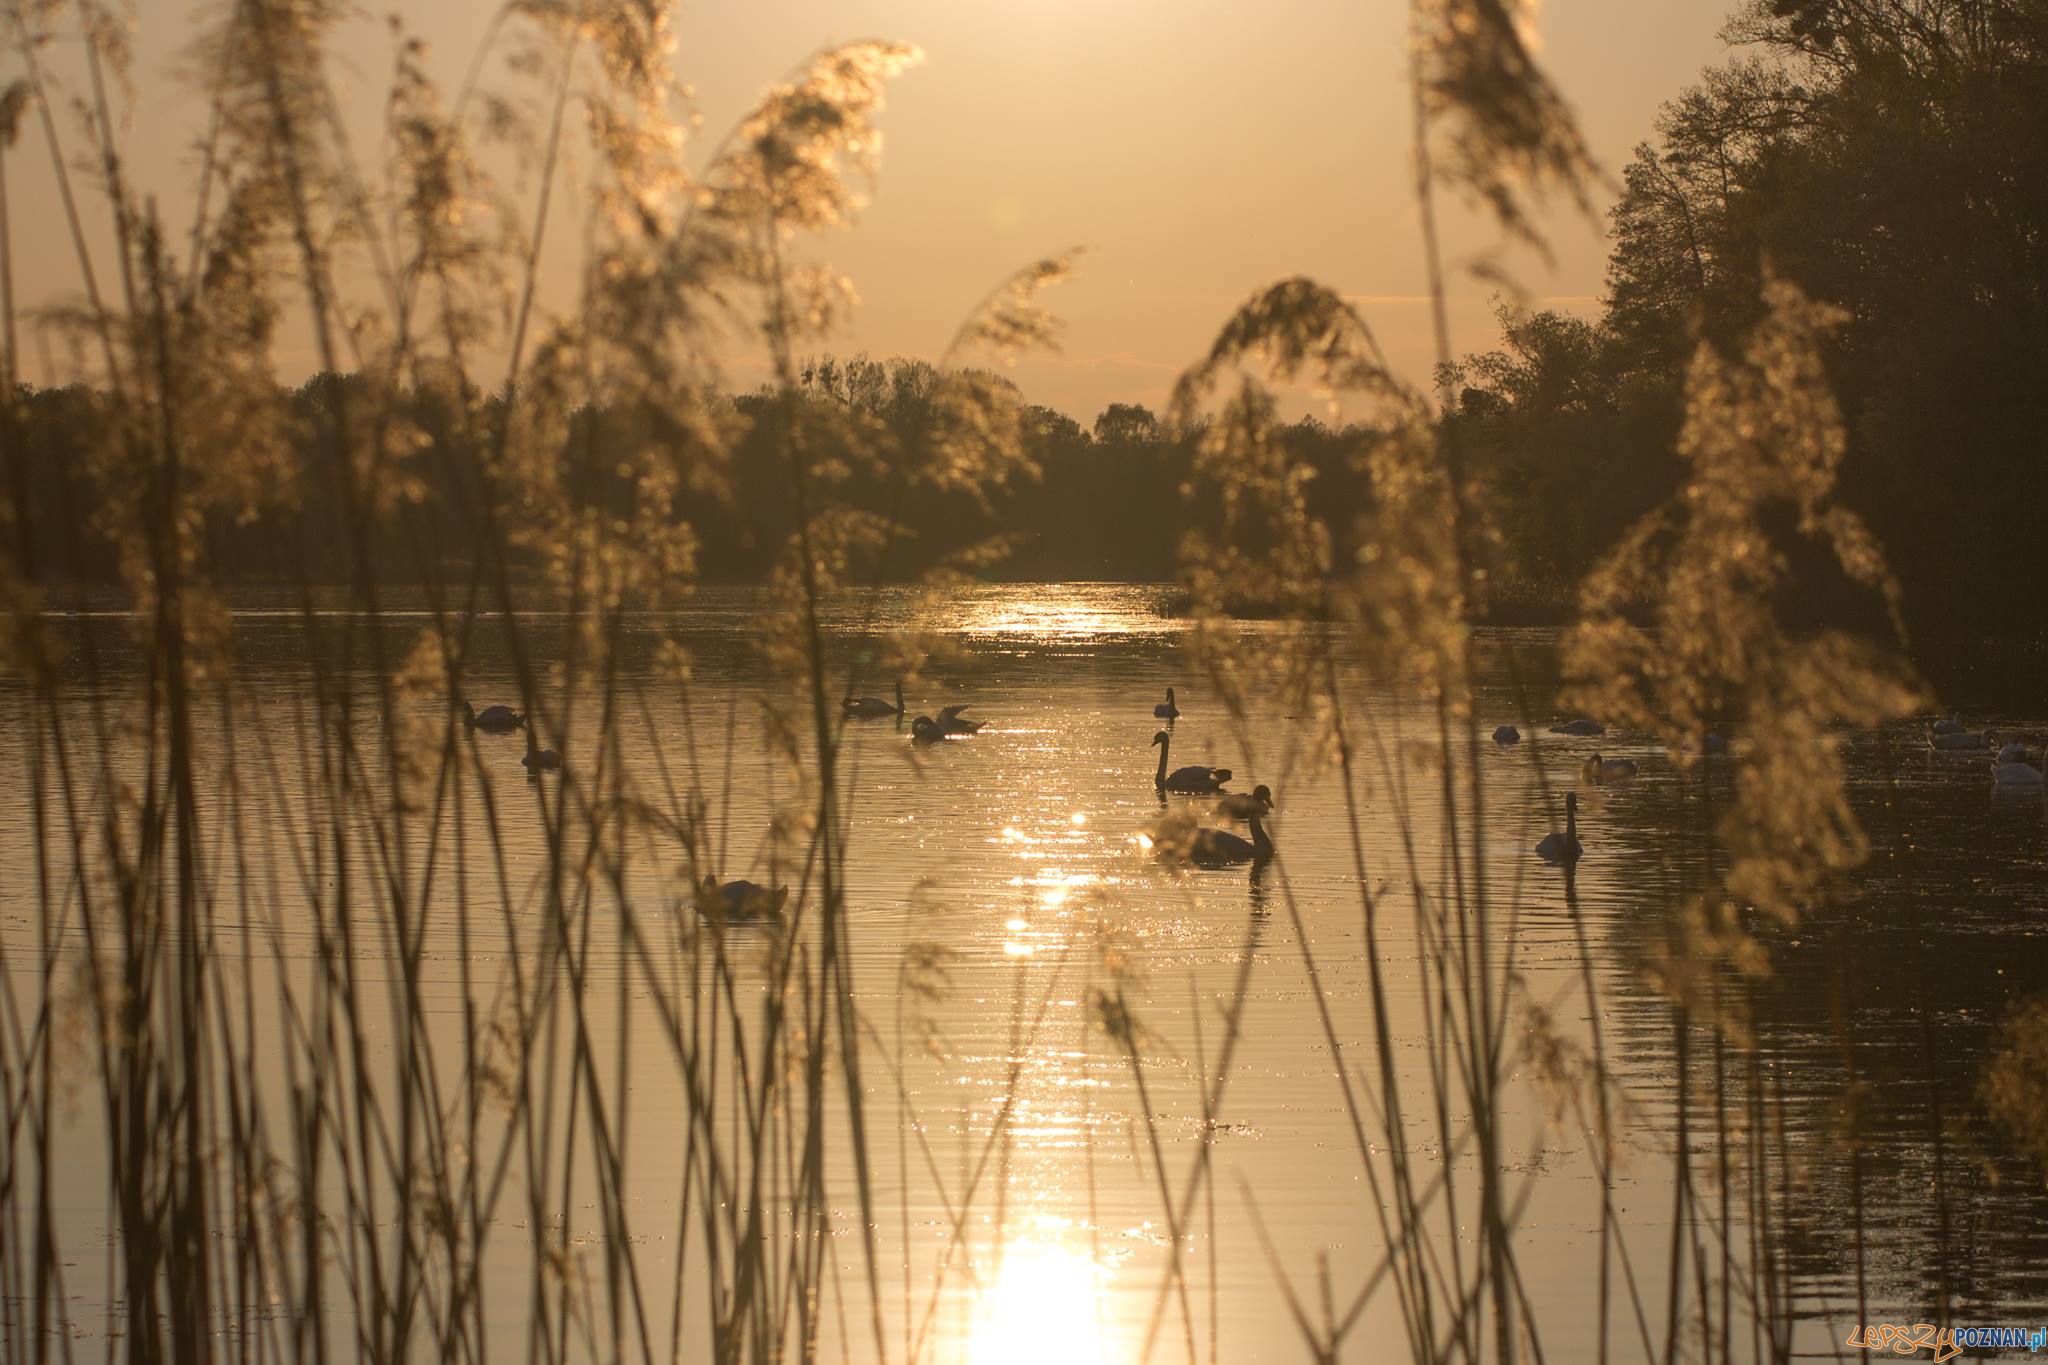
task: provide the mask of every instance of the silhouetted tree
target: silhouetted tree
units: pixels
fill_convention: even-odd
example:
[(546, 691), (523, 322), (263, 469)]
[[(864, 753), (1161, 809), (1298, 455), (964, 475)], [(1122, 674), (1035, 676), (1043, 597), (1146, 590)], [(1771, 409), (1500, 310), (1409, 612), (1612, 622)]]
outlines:
[(1156, 416), (1141, 404), (1111, 403), (1098, 416), (1094, 424), (1094, 434), (1097, 441), (1107, 444), (1141, 444), (1155, 441), (1159, 434), (1159, 426)]

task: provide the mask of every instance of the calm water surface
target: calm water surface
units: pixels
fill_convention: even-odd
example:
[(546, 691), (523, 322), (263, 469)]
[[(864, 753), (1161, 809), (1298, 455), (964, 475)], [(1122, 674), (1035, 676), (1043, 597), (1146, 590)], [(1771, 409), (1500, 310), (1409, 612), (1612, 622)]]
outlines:
[[(1304, 1359), (1275, 1272), (1314, 1302), (1321, 1273), (1346, 1304), (1386, 1251), (1316, 1005), (1320, 989), (1353, 1074), (1375, 1073), (1359, 875), (1341, 781), (1310, 750), (1310, 725), (1276, 702), (1255, 700), (1241, 736), (1189, 660), (1162, 588), (996, 586), (963, 593), (936, 622), (959, 648), (911, 689), (912, 712), (969, 701), (982, 733), (917, 753), (889, 719), (849, 727), (850, 923), (857, 995), (880, 1041), (865, 1075), (891, 1357), (920, 1336), (929, 1359), (1105, 1361), (1197, 1355), (1239, 1361)], [(1984, 1123), (1974, 1084), (2005, 1008), (2047, 982), (2042, 801), (1995, 797), (1980, 761), (1930, 755), (1911, 725), (1849, 742), (1857, 801), (1877, 849), (1869, 868), (1775, 947), (1775, 971), (1753, 984), (1760, 1064), (1781, 1112), (1792, 1170), (1781, 1205), (1812, 1353), (1831, 1356), (1855, 1317), (1856, 1271), (1841, 1103), (1852, 1073), (1864, 1084), (1864, 1269), (1874, 1321), (1923, 1321), (1945, 1291), (1959, 1323), (2014, 1324), (2048, 1316), (2048, 1209), (2038, 1172), (2007, 1153)], [(1580, 943), (1590, 950), (1606, 1045), (1635, 1111), (1622, 1155), (1619, 1212), (1659, 1344), (1672, 1201), (1679, 1063), (1670, 1011), (1642, 979), (1688, 886), (1680, 850), (1740, 756), (1683, 777), (1644, 736), (1613, 735), (1483, 752), (1496, 954), (1518, 971), (1518, 999), (1553, 1008), (1568, 1040), (1587, 1040)], [(760, 596), (711, 591), (681, 624), (696, 663), (689, 702), (652, 676), (652, 645), (668, 622), (640, 621), (649, 705), (622, 760), (651, 791), (696, 780), (709, 792), (726, 875), (771, 879), (766, 823), (792, 786), (761, 738)], [(1369, 755), (1359, 816), (1367, 883), (1379, 896), (1385, 998), (1406, 1083), (1426, 1084), (1413, 884), (1446, 879), (1436, 817), (1435, 712), (1423, 697), (1353, 679), (1346, 704)], [(655, 943), (675, 943), (678, 885), (649, 868), (591, 918), (603, 1050), (625, 1045), (632, 1233), (664, 1323), (685, 1128), (672, 1064), (620, 944), (628, 920)], [(1523, 1206), (1517, 1245), (1551, 1361), (1591, 1360), (1599, 1188), (1580, 1125), (1551, 1122), (1544, 1088), (1518, 1063), (1503, 1161)], [(482, 1009), (530, 943), (546, 853), (519, 737), (482, 737), (505, 838), (514, 915), (500, 916), (493, 872), (468, 873), (489, 913), (465, 916), (451, 876), (424, 931), (442, 1055), (452, 1055), (467, 974)], [(1235, 790), (1272, 785), (1279, 860), (1268, 872), (1164, 872), (1139, 838), (1160, 818), (1151, 709), (1169, 684), (1179, 689), (1171, 762), (1229, 765)], [(242, 893), (219, 910), (231, 957), (249, 949), (252, 975), (310, 970), (315, 937), (274, 874), (304, 834), (287, 782), (241, 811), (236, 840), (215, 850)], [(251, 609), (238, 619), (236, 753), (291, 773), (316, 760), (304, 694), (305, 641), (295, 612)], [(107, 1204), (96, 1108), (80, 1099), (64, 1115), (73, 1168), (58, 1173), (80, 1322), (104, 1310)], [(1483, 637), (1481, 726), (1554, 720), (1554, 635), (1506, 631)], [(1551, 826), (1550, 807), (1594, 748), (1640, 762), (1641, 780), (1582, 798), (1587, 855), (1571, 884), (1526, 852)], [(24, 802), (0, 808), (0, 926), (12, 972), (34, 961), (37, 913)], [(1206, 1141), (1218, 1173), (1184, 1244), (1195, 1301), (1158, 1312), (1167, 1253), (1154, 1143), (1176, 1191)], [(1143, 1043), (1149, 1119), (1128, 1061), (1090, 1021), (1104, 925), (1115, 930)], [(509, 1348), (525, 1331), (525, 1233), (510, 1213), (494, 1310)], [(841, 1231), (835, 1253), (851, 1303), (866, 1304), (847, 1148), (830, 1154)], [(1205, 1125), (1198, 1094), (1241, 979), (1248, 998), (1223, 1112)], [(949, 994), (905, 1006), (898, 979), (907, 944), (930, 939), (951, 949)], [(839, 618), (833, 648), (854, 662), (912, 616), (907, 596)], [(955, 1203), (1007, 1104), (1013, 1130), (976, 1187), (968, 1238), (935, 1294)], [(1372, 1298), (1347, 1358), (1399, 1356), (1397, 1308), (1387, 1293)], [(116, 620), (98, 621), (104, 700), (134, 683)], [(866, 1325), (828, 1313), (827, 1359), (872, 1356)], [(1700, 1180), (1712, 1184), (1712, 1116), (1697, 1099), (1689, 1131)], [(511, 669), (486, 648), (472, 695), (512, 699)], [(392, 971), (388, 939), (369, 925), (355, 947), (363, 974)], [(1430, 1169), (1441, 1160), (1434, 1120), (1414, 1118), (1410, 1151)], [(0, 683), (0, 735), (22, 735), (23, 695)], [(398, 657), (423, 624), (399, 615), (383, 626)], [(573, 725), (559, 740), (572, 765), (593, 762)], [(701, 1328), (702, 1296), (685, 1290), (685, 1340)], [(1622, 1309), (1613, 1340), (1632, 1359), (1637, 1327)], [(1697, 1036), (1686, 1065), (1704, 1082), (1714, 1061)], [(81, 677), (65, 704), (86, 707), (93, 691)]]

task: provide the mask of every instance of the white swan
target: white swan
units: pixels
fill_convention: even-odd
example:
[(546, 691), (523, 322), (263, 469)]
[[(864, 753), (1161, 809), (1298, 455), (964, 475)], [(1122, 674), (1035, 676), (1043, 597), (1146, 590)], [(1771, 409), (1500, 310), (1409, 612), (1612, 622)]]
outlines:
[(1730, 741), (1720, 733), (1708, 731), (1701, 734), (1696, 741), (1690, 738), (1681, 740), (1674, 754), (1690, 762), (1707, 757), (1728, 754)]
[(1230, 769), (1192, 765), (1183, 767), (1169, 774), (1167, 767), (1171, 735), (1162, 730), (1157, 733), (1151, 743), (1160, 748), (1160, 757), (1154, 785), (1164, 791), (1185, 794), (1213, 794), (1219, 792), (1232, 775)]
[(1595, 784), (1633, 779), (1638, 775), (1638, 766), (1634, 761), (1625, 758), (1605, 759), (1597, 752), (1584, 762), (1581, 771), (1582, 779)]
[(1980, 735), (1957, 730), (1953, 731), (1930, 733), (1928, 742), (1931, 748), (1942, 751), (1974, 751), (1986, 747), (1989, 737), (1988, 733)]
[(1492, 739), (1496, 744), (1505, 745), (1512, 745), (1520, 742), (1521, 736), (1519, 731), (1514, 725), (1501, 725), (1492, 732)]
[(2029, 757), (2029, 750), (2024, 744), (2015, 741), (2006, 743), (1998, 752), (1997, 764), (2025, 764)]
[(1578, 737), (1593, 737), (1603, 735), (1605, 728), (1603, 724), (1589, 718), (1581, 717), (1550, 727), (1550, 733), (1560, 735)]
[(1257, 786), (1248, 794), (1226, 794), (1214, 807), (1214, 814), (1227, 818), (1244, 821), (1259, 817), (1269, 812), (1274, 806), (1269, 786), (1262, 784)]
[(1553, 832), (1545, 836), (1534, 848), (1538, 856), (1551, 863), (1574, 863), (1581, 857), (1584, 849), (1576, 835), (1576, 792), (1566, 792), (1567, 825), (1563, 833)]
[(983, 727), (984, 721), (962, 719), (960, 715), (971, 704), (963, 703), (944, 707), (939, 711), (936, 723), (945, 734), (973, 734)]
[(1994, 784), (2004, 788), (2040, 788), (2044, 781), (2043, 773), (2038, 769), (2023, 762), (2011, 761), (1992, 764)]
[(895, 699), (894, 704), (877, 697), (859, 697), (847, 696), (842, 703), (843, 712), (851, 718), (877, 718), (902, 715), (905, 711), (901, 681), (897, 679), (894, 691)]
[(481, 712), (476, 711), (469, 702), (463, 701), (462, 707), (467, 728), (492, 733), (505, 733), (524, 725), (524, 717), (507, 706), (500, 704), (489, 705)]
[(1957, 717), (1952, 715), (1948, 717), (1936, 720), (1931, 727), (1931, 733), (1937, 735), (1960, 733), (1964, 731), (1964, 723)]
[(557, 750), (539, 748), (533, 729), (527, 728), (527, 750), (520, 763), (528, 769), (529, 774), (537, 778), (540, 772), (560, 770), (561, 758)]
[(741, 922), (764, 918), (780, 918), (788, 896), (788, 888), (769, 888), (748, 880), (738, 879), (721, 884), (707, 875), (698, 889), (696, 904), (699, 913), (709, 916), (722, 916), (726, 921)]
[(1203, 828), (1196, 831), (1187, 849), (1186, 861), (1204, 868), (1217, 868), (1249, 863), (1262, 863), (1272, 856), (1273, 845), (1262, 824), (1260, 813), (1254, 812), (1247, 818), (1252, 837), (1248, 840), (1231, 832), (1219, 829)]
[(1164, 703), (1155, 706), (1154, 713), (1156, 718), (1171, 720), (1176, 719), (1180, 713), (1175, 700), (1175, 689), (1169, 685), (1166, 689), (1166, 699)]

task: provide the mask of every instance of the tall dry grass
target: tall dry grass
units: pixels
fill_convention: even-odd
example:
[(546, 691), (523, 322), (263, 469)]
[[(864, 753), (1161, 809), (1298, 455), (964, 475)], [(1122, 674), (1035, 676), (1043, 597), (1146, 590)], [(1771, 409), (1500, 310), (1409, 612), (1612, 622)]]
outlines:
[[(947, 1284), (970, 1277), (978, 1220), (1005, 1219), (1011, 1102), (945, 1166), (904, 1077), (925, 1006), (947, 988), (944, 948), (920, 942), (902, 960), (889, 1029), (855, 998), (846, 866), (860, 826), (838, 699), (932, 647), (908, 636), (858, 677), (837, 665), (825, 604), (888, 573), (896, 527), (838, 495), (851, 469), (879, 470), (894, 488), (992, 490), (1031, 473), (1018, 399), (967, 362), (1053, 340), (1036, 296), (1067, 264), (1033, 263), (980, 300), (946, 350), (934, 425), (915, 443), (802, 387), (802, 362), (847, 301), (817, 242), (856, 220), (885, 86), (917, 53), (870, 41), (813, 54), (690, 172), (666, 10), (647, 3), (524, 2), (493, 17), (465, 84), (444, 92), (401, 27), (377, 146), (351, 141), (327, 46), (346, 10), (325, 0), (239, 0), (211, 7), (189, 60), (208, 110), (190, 222), (164, 222), (120, 154), (129, 53), (119, 10), (18, 0), (7, 11), (6, 159), (45, 157), (76, 252), (83, 301), (39, 317), (105, 401), (93, 517), (122, 547), (124, 633), (64, 629), (48, 614), (16, 435), (17, 305), (3, 236), (6, 660), (31, 698), (22, 750), (38, 912), (32, 957), (0, 973), (0, 1322), (8, 1359), (483, 1359), (508, 1321), (532, 1358), (807, 1360), (829, 1339), (874, 1359), (928, 1358)], [(1487, 486), (1426, 394), (1390, 372), (1364, 319), (1330, 287), (1294, 279), (1251, 299), (1175, 391), (1223, 520), (1187, 551), (1197, 654), (1255, 759), (1248, 697), (1277, 694), (1306, 714), (1346, 796), (1372, 1012), (1363, 1037), (1319, 1017), (1384, 1259), (1355, 1285), (1282, 1283), (1310, 1358), (1356, 1353), (1367, 1308), (1389, 1295), (1414, 1361), (1543, 1360), (1544, 1334), (1518, 1255), (1531, 1182), (1514, 1148), (1532, 1074), (1596, 1173), (1598, 1358), (1786, 1358), (1792, 1347), (1784, 1091), (1758, 1061), (1745, 1003), (1769, 963), (1755, 922), (1799, 915), (1863, 851), (1835, 756), (1837, 720), (1878, 721), (1912, 700), (1896, 667), (1860, 643), (1782, 631), (1767, 606), (1787, 570), (1765, 520), (1786, 507), (1860, 579), (1884, 581), (1876, 550), (1831, 499), (1843, 436), (1815, 360), (1828, 313), (1780, 284), (1746, 352), (1699, 356), (1685, 435), (1689, 487), (1591, 582), (1570, 655), (1587, 708), (1658, 733), (1686, 760), (1708, 728), (1732, 724), (1756, 746), (1725, 801), (1699, 787), (1662, 977), (1679, 1066), (1668, 1250), (1655, 1283), (1619, 1233), (1615, 1162), (1632, 1109), (1611, 1072), (1599, 974), (1580, 920), (1578, 997), (1533, 999), (1515, 950), (1521, 917), (1552, 884), (1494, 875), (1470, 631), (1494, 566)], [(699, 747), (688, 653), (666, 641), (659, 692), (624, 664), (629, 613), (684, 604), (694, 548), (681, 500), (729, 488), (736, 418), (717, 398), (722, 361), (747, 347), (766, 364), (783, 438), (776, 471), (794, 515), (761, 633), (779, 698), (757, 722), (780, 792), (761, 874), (789, 894), (778, 922), (741, 927), (709, 896), (662, 942), (622, 909), (647, 875), (690, 886), (730, 873), (730, 744)], [(1521, 8), (1495, 0), (1434, 0), (1414, 6), (1414, 156), (1440, 359), (1449, 363), (1440, 201), (1458, 195), (1528, 242), (1540, 195), (1587, 202), (1596, 174), (1563, 100), (1532, 59)], [(1013, 1060), (1061, 1027), (1053, 985), (1087, 981), (1087, 1041), (1128, 1073), (1167, 1242), (1146, 1346), (1217, 1359), (1217, 1271), (1183, 1249), (1218, 1217), (1212, 1144), (1169, 1152), (1150, 1096), (1155, 1057), (1134, 955), (1109, 924), (1088, 956), (1012, 1002)], [(303, 575), (294, 586), (307, 660), (288, 753), (265, 746), (205, 548), (210, 523), (318, 497), (360, 545), (338, 616)], [(567, 754), (561, 777), (530, 789), (546, 852), (538, 886), (514, 884), (503, 795), (457, 718), (477, 657), (502, 647), (529, 727)], [(1338, 564), (1274, 430), (1281, 385), (1305, 383), (1373, 424), (1355, 456), (1377, 493), (1366, 554)], [(637, 1126), (631, 1074), (655, 1056), (682, 1096), (676, 1225), (650, 1229), (625, 1179)], [(328, 483), (294, 486), (276, 357), (301, 332), (340, 385), (321, 432)], [(908, 1216), (876, 1196), (875, 1124), (898, 1129), (896, 1187), (927, 1180), (949, 1224), (932, 1274), (885, 1263), (877, 1235)], [(77, 1107), (104, 1133), (105, 1247), (77, 1246), (61, 1209), (65, 1111)], [(1436, 730), (1428, 766), (1347, 704), (1350, 659), (1425, 696)], [(1255, 956), (1248, 950), (1194, 1062), (1203, 1124), (1225, 1116)], [(1411, 897), (1426, 1008), (1420, 1037), (1402, 1036), (1384, 993), (1389, 895)], [(452, 470), (479, 559), (451, 573), (417, 498), (434, 461)], [(650, 784), (619, 760), (628, 731), (657, 708), (684, 718), (686, 743)], [(570, 416), (594, 404), (634, 414), (633, 437), (593, 482)], [(1312, 982), (1328, 953), (1301, 914), (1283, 852), (1254, 885), (1286, 913)], [(1367, 783), (1403, 804), (1398, 867), (1377, 866), (1361, 833)], [(548, 237), (570, 230), (585, 244), (561, 314), (540, 307)], [(429, 939), (457, 935), (460, 1025), (434, 1021)], [(1249, 648), (1227, 615), (1238, 600), (1281, 605), (1288, 625)], [(430, 622), (401, 649), (388, 614), (395, 587), (424, 585)], [(369, 532), (396, 519), (412, 530), (413, 562), (380, 561)], [(512, 945), (503, 982), (473, 977), (472, 935)], [(76, 1267), (99, 1256), (108, 1302), (80, 1315)], [(1646, 632), (1622, 608), (1648, 596), (1659, 620)], [(597, 950), (600, 917), (625, 939), (616, 957)]]

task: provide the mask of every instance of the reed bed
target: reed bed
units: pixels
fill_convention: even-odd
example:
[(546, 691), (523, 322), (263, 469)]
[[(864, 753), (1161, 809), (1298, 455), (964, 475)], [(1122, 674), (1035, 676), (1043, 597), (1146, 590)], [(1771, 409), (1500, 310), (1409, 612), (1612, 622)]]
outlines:
[[(825, 617), (903, 566), (892, 520), (843, 496), (854, 468), (895, 488), (995, 492), (1031, 473), (1021, 402), (979, 365), (1056, 338), (1039, 293), (1069, 269), (1056, 255), (995, 284), (943, 350), (933, 426), (909, 440), (805, 388), (804, 365), (845, 302), (817, 242), (856, 219), (885, 86), (917, 53), (875, 41), (815, 53), (687, 173), (687, 118), (661, 7), (571, 0), (511, 5), (491, 20), (465, 84), (444, 93), (402, 27), (375, 151), (350, 139), (326, 46), (345, 13), (321, 0), (237, 0), (211, 7), (190, 64), (208, 113), (191, 223), (162, 222), (119, 151), (128, 41), (116, 11), (85, 1), (9, 6), (6, 157), (46, 156), (78, 254), (83, 302), (37, 316), (103, 405), (91, 516), (121, 546), (125, 616), (79, 628), (54, 611), (22, 489), (15, 296), (5, 288), (6, 658), (29, 720), (13, 746), (31, 828), (33, 944), (0, 970), (0, 1331), (7, 1360), (479, 1360), (517, 1340), (527, 1359), (920, 1360), (1004, 1245), (1018, 1069), (1052, 1039), (1127, 1080), (1163, 1239), (1143, 1356), (1219, 1360), (1218, 1212), (1260, 1223), (1258, 1188), (1219, 1190), (1213, 1143), (1163, 1137), (1157, 1088), (1189, 1088), (1203, 1128), (1226, 1122), (1256, 955), (1248, 943), (1232, 990), (1190, 1007), (1199, 1032), (1170, 1057), (1110, 902), (1090, 946), (1013, 981), (1007, 1096), (945, 1143), (905, 1078), (942, 1039), (929, 1024), (950, 972), (942, 943), (915, 942), (880, 1015), (856, 991), (847, 856), (860, 835), (861, 773), (845, 760), (841, 696), (927, 664), (940, 641), (909, 632), (850, 662)], [(1774, 517), (1882, 594), (1882, 558), (1831, 494), (1845, 439), (1816, 358), (1831, 314), (1780, 283), (1744, 351), (1699, 353), (1682, 447), (1691, 482), (1583, 587), (1570, 664), (1582, 708), (1659, 735), (1688, 764), (1709, 730), (1734, 727), (1753, 754), (1730, 778), (1700, 763), (1681, 798), (1654, 982), (1666, 998), (1678, 1089), (1655, 1124), (1613, 1076), (1601, 974), (1581, 920), (1574, 994), (1536, 999), (1515, 955), (1519, 920), (1552, 883), (1499, 875), (1472, 701), (1472, 630), (1495, 570), (1488, 489), (1431, 397), (1389, 372), (1364, 318), (1327, 286), (1293, 279), (1250, 299), (1176, 388), (1173, 420), (1200, 437), (1196, 482), (1219, 512), (1183, 560), (1195, 651), (1252, 771), (1263, 757), (1249, 699), (1274, 695), (1314, 721), (1300, 760), (1336, 770), (1357, 831), (1370, 790), (1405, 822), (1395, 867), (1352, 844), (1370, 1014), (1360, 1031), (1321, 1006), (1320, 1034), (1381, 1260), (1356, 1283), (1296, 1283), (1274, 1252), (1304, 1357), (1541, 1362), (1547, 1315), (1527, 1292), (1517, 1231), (1536, 1179), (1523, 1147), (1565, 1136), (1592, 1165), (1598, 1360), (1789, 1359), (1799, 1307), (1785, 1093), (1754, 1032), (1772, 926), (1796, 922), (1867, 850), (1843, 792), (1838, 727), (1898, 716), (1917, 699), (1905, 670), (1862, 640), (1781, 630), (1768, 607), (1787, 574)], [(1532, 195), (1588, 201), (1598, 173), (1509, 4), (1431, 0), (1413, 7), (1414, 156), (1441, 360), (1450, 362), (1436, 218), (1447, 195), (1478, 204), (1511, 239), (1533, 240)], [(760, 633), (769, 697), (756, 715), (707, 716), (684, 648), (643, 628), (687, 609), (693, 538), (680, 506), (730, 486), (736, 417), (717, 389), (736, 347), (766, 362), (792, 524)], [(358, 544), (338, 605), (300, 564), (285, 564), (304, 658), (282, 697), (245, 679), (207, 544), (221, 524), (316, 503)], [(1288, 385), (1313, 387), (1370, 433), (1355, 455), (1377, 494), (1366, 556), (1338, 564), (1272, 431)], [(566, 755), (559, 778), (495, 781), (459, 715), (482, 660), (508, 677), (528, 728)], [(319, 416), (320, 484), (286, 478), (279, 338), (303, 331), (335, 384)], [(757, 773), (767, 837), (753, 873), (788, 894), (773, 924), (741, 925), (700, 884), (735, 874), (735, 769)], [(1616, 1166), (1631, 1141), (1670, 1163), (1668, 1244), (1646, 1260), (1619, 1228)], [(1421, 754), (1351, 704), (1358, 661), (1425, 707), (1435, 737)], [(1285, 918), (1318, 1001), (1331, 953), (1300, 909), (1284, 852), (1255, 875), (1256, 895)], [(1383, 971), (1395, 951), (1413, 951), (1427, 1008), (1415, 1038), (1386, 1009)], [(566, 310), (541, 308), (544, 245), (566, 231), (587, 244)], [(650, 1073), (681, 1097), (652, 1164), (637, 1077)], [(932, 1263), (908, 1254), (910, 1189), (945, 1210)], [(67, 1209), (84, 1158), (105, 1244), (78, 1245)], [(646, 775), (620, 756), (658, 717), (684, 736)], [(677, 1216), (651, 1227), (631, 1173), (663, 1165)], [(936, 600), (1001, 546), (922, 570)], [(1857, 1052), (1843, 1025), (1845, 1143), (1856, 1149)], [(1283, 626), (1246, 637), (1228, 615), (1244, 599), (1266, 604)], [(540, 830), (540, 876), (514, 874), (513, 829)], [(295, 748), (268, 746), (255, 707), (287, 707)], [(1530, 692), (1521, 719), (1539, 773), (1547, 698)], [(600, 405), (630, 417), (603, 442), (570, 415)], [(1363, 1340), (1359, 1324), (1391, 1300), (1399, 1344)], [(661, 933), (630, 909), (654, 894), (681, 903)], [(1407, 897), (1413, 944), (1389, 943), (1389, 899)], [(452, 570), (440, 549), (456, 532), (482, 552)], [(1851, 1188), (1862, 1320), (1862, 1185)], [(371, 552), (396, 525), (407, 562)], [(101, 1145), (68, 1151), (81, 1113)]]

